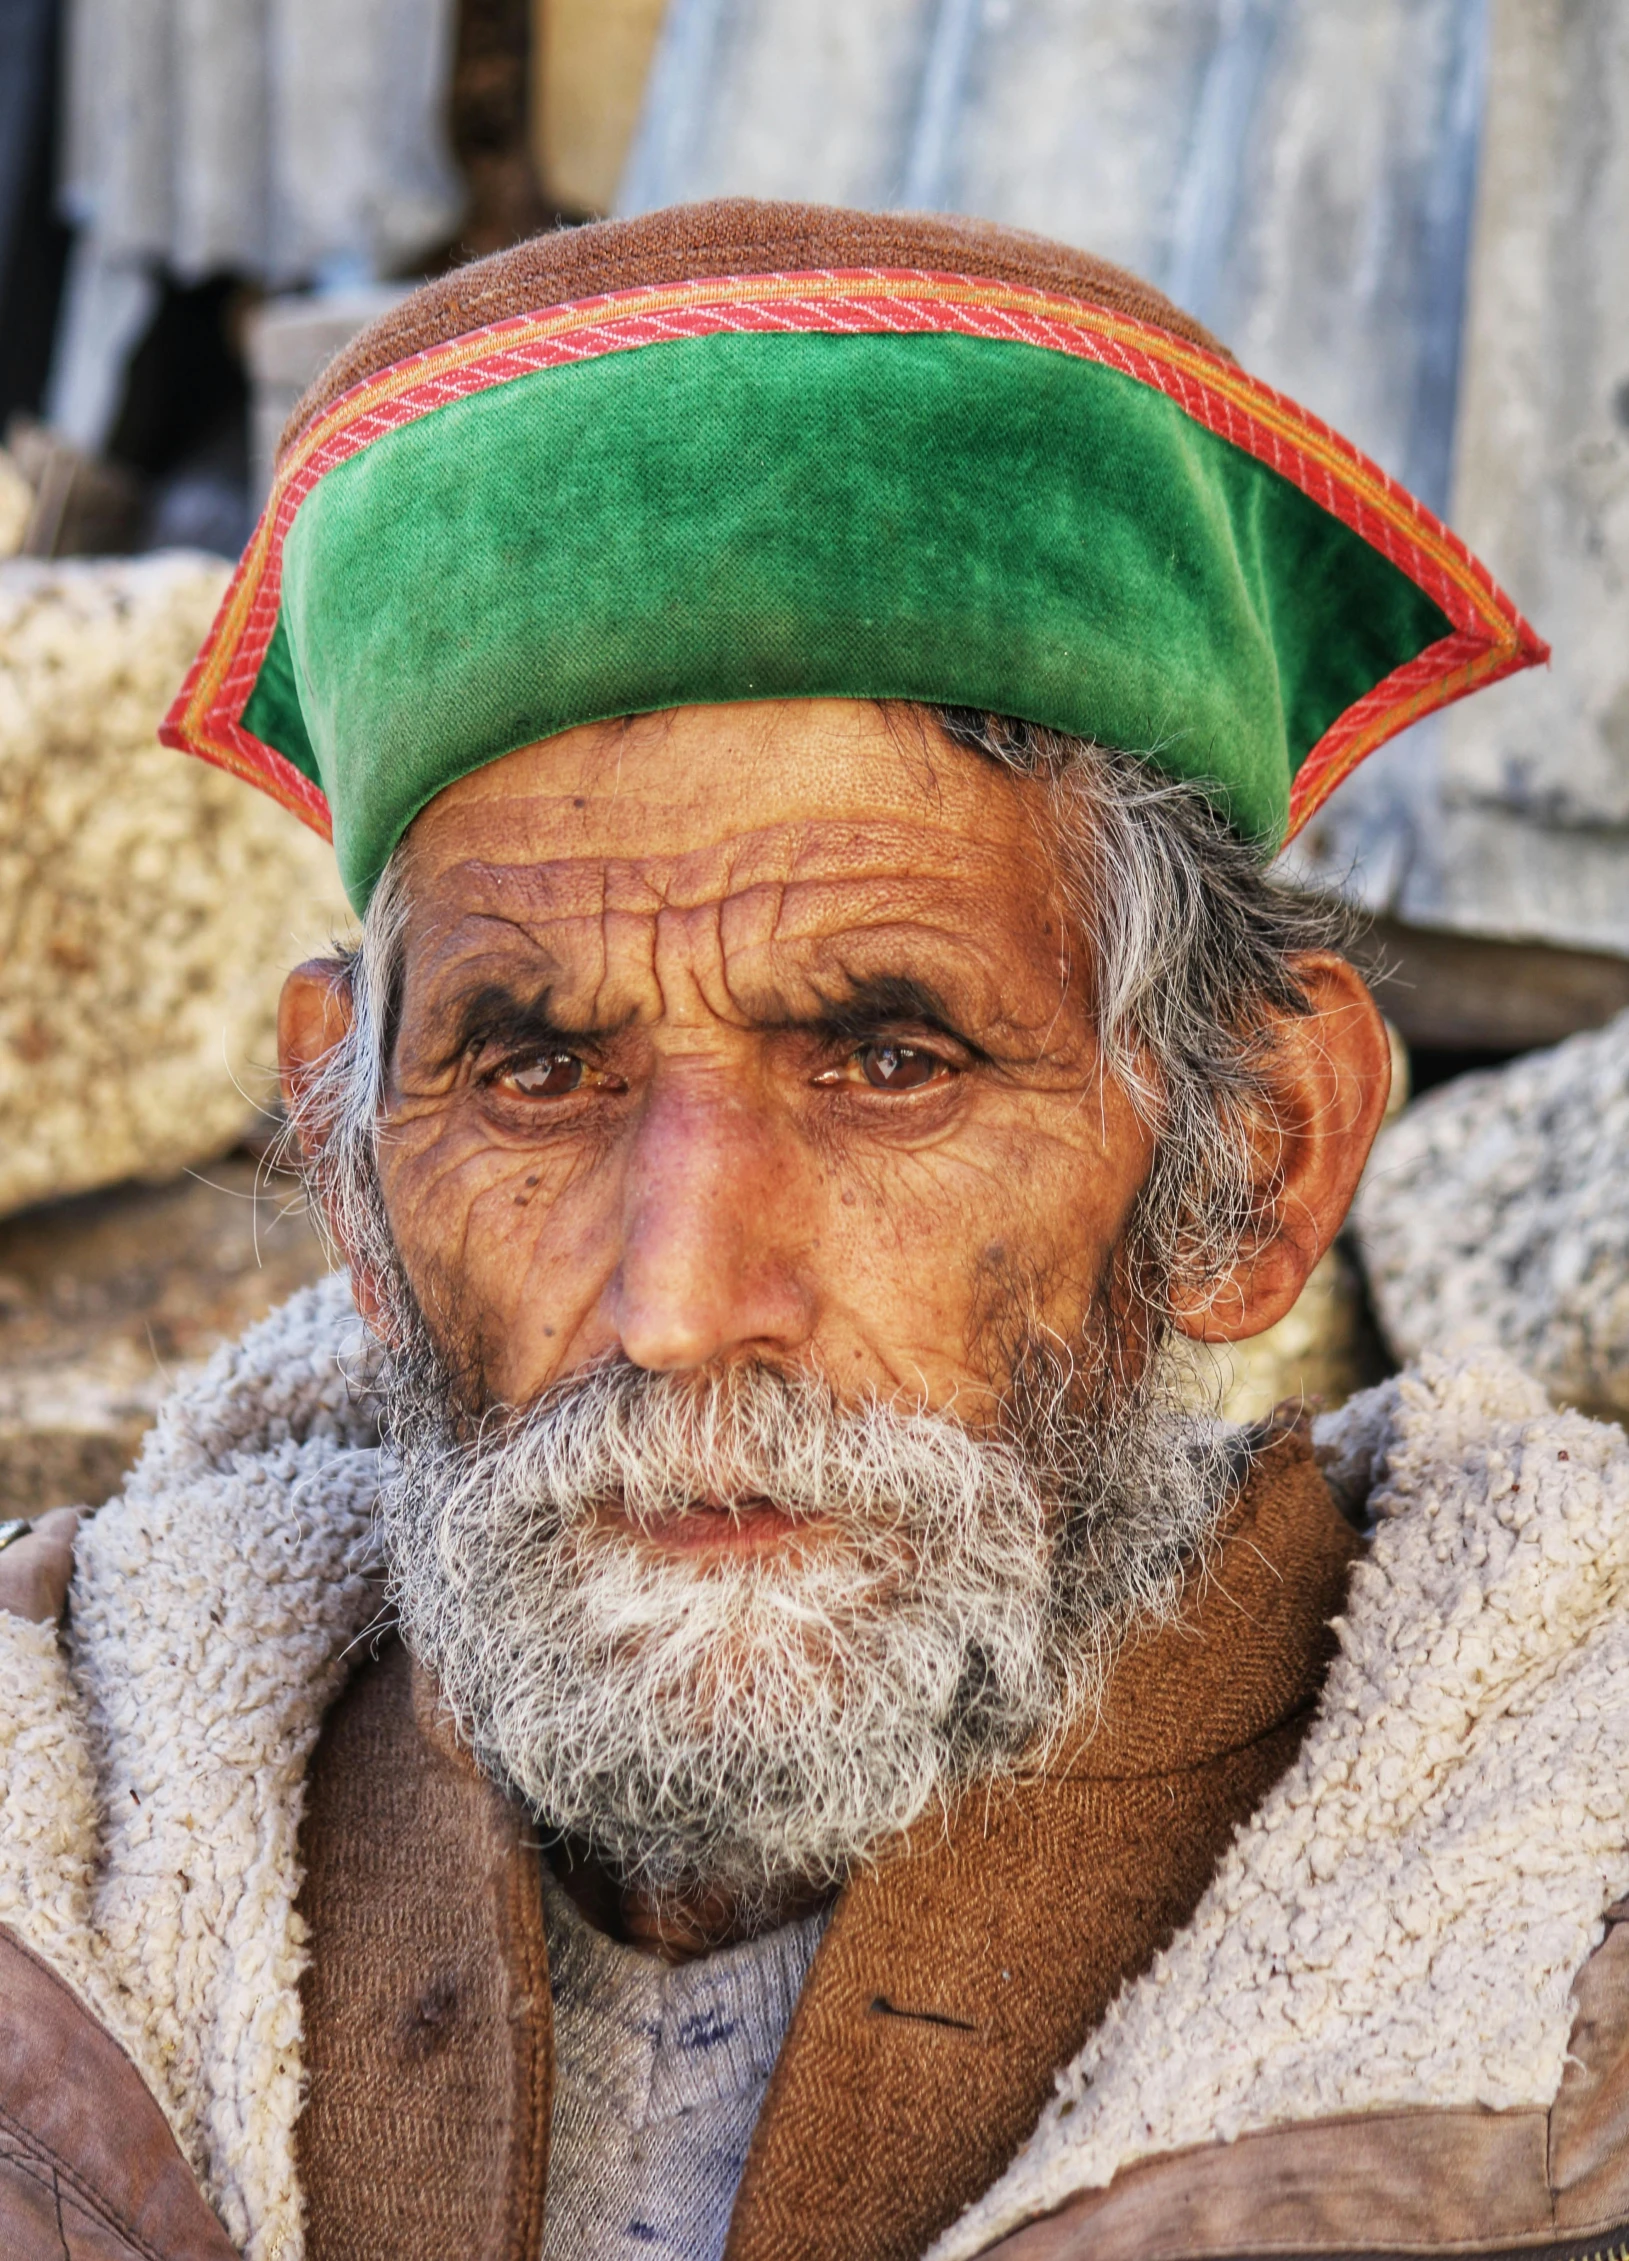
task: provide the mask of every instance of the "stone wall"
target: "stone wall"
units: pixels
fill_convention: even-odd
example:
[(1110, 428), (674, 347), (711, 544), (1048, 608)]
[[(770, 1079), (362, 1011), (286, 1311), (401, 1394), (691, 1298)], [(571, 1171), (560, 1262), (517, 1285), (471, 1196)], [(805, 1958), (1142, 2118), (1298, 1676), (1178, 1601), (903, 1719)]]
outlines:
[(1629, 1013), (1605, 1027), (1485, 1073), (1462, 1077), (1423, 1097), (1380, 1137), (1355, 1206), (1355, 1227), (1380, 1324), (1397, 1359), (1489, 1341), (1503, 1348), (1565, 1401), (1614, 1419), (1629, 1415)]
[(275, 1005), (283, 971), (349, 922), (329, 848), (266, 798), (225, 773), (161, 747), (153, 733), (207, 627), (228, 576), (224, 563), (189, 554), (0, 567), (0, 1213), (126, 1178), (163, 1178), (228, 1149), (264, 1120), (275, 1056)]

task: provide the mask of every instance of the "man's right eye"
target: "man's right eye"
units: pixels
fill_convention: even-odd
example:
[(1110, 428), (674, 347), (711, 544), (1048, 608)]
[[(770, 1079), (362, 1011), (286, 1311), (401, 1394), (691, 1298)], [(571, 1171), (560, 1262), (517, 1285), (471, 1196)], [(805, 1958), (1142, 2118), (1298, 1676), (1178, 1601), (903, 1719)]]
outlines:
[(528, 1098), (548, 1099), (571, 1094), (581, 1087), (585, 1072), (583, 1060), (572, 1053), (561, 1051), (539, 1054), (529, 1059), (517, 1062), (504, 1069), (496, 1080)]

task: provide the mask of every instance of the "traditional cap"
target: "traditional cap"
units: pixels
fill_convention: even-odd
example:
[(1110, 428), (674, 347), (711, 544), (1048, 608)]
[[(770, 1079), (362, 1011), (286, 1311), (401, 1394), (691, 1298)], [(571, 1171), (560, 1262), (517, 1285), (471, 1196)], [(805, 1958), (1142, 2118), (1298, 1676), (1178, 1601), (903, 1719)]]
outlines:
[(1366, 754), (1421, 715), (1548, 653), (1487, 572), (1434, 516), (1327, 426), (1242, 372), (1227, 352), (1158, 293), (1092, 257), (989, 223), (728, 200), (545, 235), (428, 285), (361, 334), (304, 398), (284, 434), (270, 500), (161, 736), (257, 783), (334, 840), (347, 893), (360, 909), (416, 812), (455, 779), (519, 747), (588, 721), (700, 702), (814, 696), (897, 699), (993, 710), (1131, 751), (1208, 791), (1240, 832), (1273, 852)]

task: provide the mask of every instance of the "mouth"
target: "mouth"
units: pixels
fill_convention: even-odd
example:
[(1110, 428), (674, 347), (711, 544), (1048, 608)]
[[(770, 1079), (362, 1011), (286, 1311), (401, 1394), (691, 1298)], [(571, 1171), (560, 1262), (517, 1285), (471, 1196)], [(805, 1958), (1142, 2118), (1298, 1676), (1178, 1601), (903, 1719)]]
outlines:
[(824, 1520), (790, 1512), (761, 1495), (730, 1501), (711, 1497), (695, 1500), (680, 1510), (654, 1518), (633, 1518), (621, 1500), (608, 1502), (602, 1512), (606, 1526), (631, 1533), (641, 1541), (667, 1553), (749, 1555), (807, 1541), (818, 1533)]

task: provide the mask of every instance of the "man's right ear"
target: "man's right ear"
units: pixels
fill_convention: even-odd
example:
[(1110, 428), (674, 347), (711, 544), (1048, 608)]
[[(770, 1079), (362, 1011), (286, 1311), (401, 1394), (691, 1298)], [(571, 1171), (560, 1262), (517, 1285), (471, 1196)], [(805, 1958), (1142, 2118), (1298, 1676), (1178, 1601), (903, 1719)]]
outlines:
[(277, 1032), (280, 1083), (285, 1107), (299, 1130), (302, 1151), (308, 1161), (316, 1159), (328, 1126), (313, 1120), (303, 1103), (324, 1059), (349, 1031), (353, 1019), (349, 966), (341, 959), (319, 958), (300, 963), (285, 979), (279, 1001)]
[[(298, 1129), (302, 1155), (309, 1165), (318, 1159), (331, 1126), (306, 1103), (311, 1085), (329, 1054), (351, 1029), (353, 1014), (350, 975), (346, 961), (323, 957), (296, 966), (283, 983), (278, 1012), (279, 1073), (285, 1107)], [(342, 1218), (329, 1210), (324, 1221), (346, 1263), (357, 1311), (381, 1342), (393, 1339), (385, 1301), (373, 1272), (347, 1243)]]

